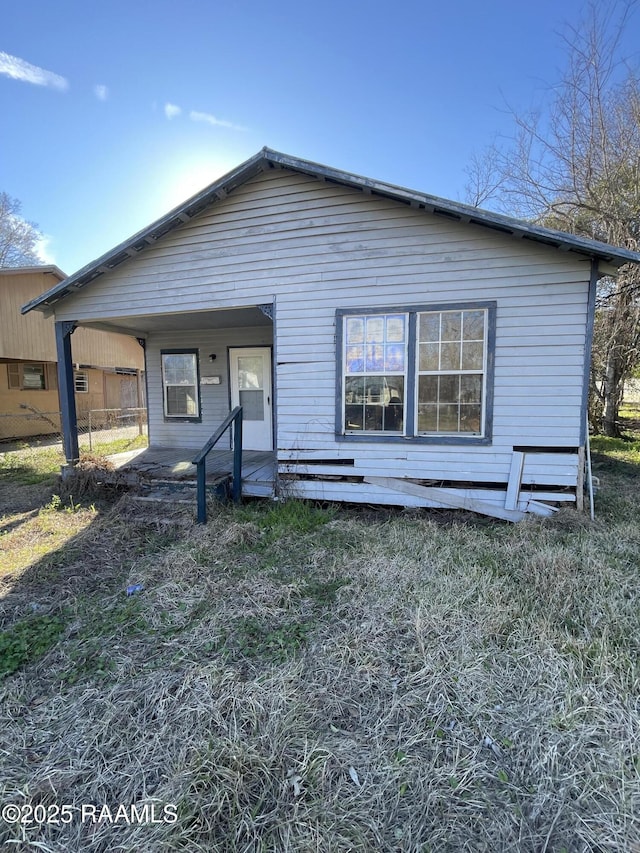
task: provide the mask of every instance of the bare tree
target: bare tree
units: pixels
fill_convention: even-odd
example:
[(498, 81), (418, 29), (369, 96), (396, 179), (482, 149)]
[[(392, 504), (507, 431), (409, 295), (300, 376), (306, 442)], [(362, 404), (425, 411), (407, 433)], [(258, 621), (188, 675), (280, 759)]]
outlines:
[(36, 245), (41, 236), (35, 224), (24, 220), (21, 216), (21, 202), (4, 192), (0, 192), (0, 267), (11, 267), (37, 265), (42, 263), (36, 249)]
[[(622, 40), (636, 2), (590, 4), (584, 25), (568, 28), (566, 39), (567, 63), (563, 78), (549, 92), (545, 107), (524, 116), (512, 111), (515, 135), (501, 145), (495, 142), (484, 156), (476, 158), (469, 167), (467, 192), (470, 203), (490, 202), (504, 211), (543, 224), (634, 250), (640, 247), (640, 84), (637, 70), (621, 53)], [(593, 426), (612, 436), (618, 433), (618, 413), (624, 383), (640, 360), (640, 321), (638, 303), (640, 272), (635, 264), (622, 268), (616, 281), (604, 280), (599, 291), (591, 376)]]

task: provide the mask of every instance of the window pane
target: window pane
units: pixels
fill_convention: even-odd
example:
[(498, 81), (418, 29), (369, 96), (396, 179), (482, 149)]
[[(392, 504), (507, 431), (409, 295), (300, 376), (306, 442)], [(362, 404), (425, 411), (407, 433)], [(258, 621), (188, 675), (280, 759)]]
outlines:
[(346, 322), (346, 342), (349, 344), (359, 344), (364, 343), (364, 318), (360, 317), (354, 317), (352, 318), (348, 318)]
[(483, 366), (483, 342), (464, 342), (462, 346), (462, 370), (482, 370)]
[(404, 371), (405, 351), (403, 344), (388, 344), (386, 348), (385, 366), (384, 369), (388, 371)]
[(481, 429), (481, 405), (461, 405), (460, 410), (460, 432), (467, 432), (480, 433)]
[(366, 343), (382, 343), (384, 340), (384, 317), (380, 316), (375, 316), (373, 317), (368, 317), (366, 321)]
[(460, 377), (456, 375), (457, 376), (441, 376), (439, 380), (439, 403), (445, 403), (458, 402), (459, 396), (459, 381)]
[(464, 319), (464, 340), (483, 340), (484, 336), (484, 319), (485, 315), (483, 311), (463, 311)]
[(403, 376), (393, 375), (377, 375), (362, 377), (346, 377), (345, 382), (345, 430), (402, 432), (404, 428), (404, 413), (405, 381)]
[(440, 313), (426, 313), (420, 315), (419, 330), (419, 338), (420, 342), (437, 342), (440, 338)]
[(365, 367), (364, 356), (364, 346), (348, 346), (346, 352), (346, 369), (348, 373), (363, 372)]
[(438, 376), (423, 376), (419, 377), (418, 396), (418, 400), (419, 404), (428, 403), (436, 403), (438, 399)]
[(444, 371), (447, 370), (460, 370), (460, 343), (443, 343), (441, 346), (441, 356), (440, 369)]
[(240, 391), (244, 390), (259, 389), (264, 388), (263, 379), (263, 358), (260, 356), (240, 356), (238, 359), (238, 385)]
[(346, 405), (345, 410), (345, 430), (362, 430), (364, 427), (364, 407), (361, 405)]
[(439, 369), (439, 347), (437, 343), (430, 343), (426, 344), (420, 344), (419, 351), (419, 370), (426, 370), (435, 371)]
[(403, 405), (404, 401), (404, 377), (400, 376), (388, 376), (385, 378), (386, 386), (383, 401), (386, 406), (393, 405)]
[(387, 342), (392, 342), (402, 343), (405, 339), (405, 319), (404, 315), (389, 315), (386, 319), (386, 338)]
[(382, 407), (378, 405), (365, 405), (365, 430), (370, 431), (382, 431)]
[(197, 416), (197, 399), (195, 386), (190, 387), (181, 385), (179, 386), (167, 386), (166, 390), (167, 410), (167, 415)]
[(454, 404), (438, 405), (438, 432), (458, 432), (458, 406)]
[(442, 324), (441, 341), (457, 341), (461, 339), (461, 312), (444, 312), (442, 315)]
[(383, 427), (385, 431), (398, 432), (403, 432), (403, 413), (404, 409), (400, 397), (392, 397), (388, 405), (383, 408)]
[(384, 347), (380, 344), (368, 344), (366, 350), (366, 371), (384, 371)]
[(45, 388), (44, 364), (30, 365), (25, 364), (23, 367), (23, 388), (26, 390), (44, 390)]
[(437, 432), (437, 407), (434, 405), (419, 405), (418, 412), (418, 432)]
[(365, 381), (364, 377), (347, 377), (345, 381), (345, 399), (347, 403), (360, 403), (364, 402), (364, 391)]
[(461, 388), (460, 386), (460, 401), (463, 403), (480, 403), (482, 391), (482, 375), (464, 375), (460, 377)]
[(171, 385), (195, 385), (197, 380), (196, 357), (194, 353), (182, 353), (180, 354), (165, 354), (162, 356), (163, 360), (163, 368), (165, 383)]
[(376, 376), (374, 377), (366, 377), (365, 382), (365, 397), (367, 403), (382, 403), (384, 396), (384, 376)]
[(421, 375), (418, 379), (418, 433), (453, 433), (458, 432), (481, 433), (481, 399), (483, 379), (481, 375), (457, 375), (448, 376)]

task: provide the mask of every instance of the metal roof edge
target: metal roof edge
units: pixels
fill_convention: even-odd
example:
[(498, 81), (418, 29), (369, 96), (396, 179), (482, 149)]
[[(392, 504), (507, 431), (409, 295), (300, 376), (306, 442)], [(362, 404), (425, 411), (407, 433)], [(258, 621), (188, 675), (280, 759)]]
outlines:
[(21, 308), (21, 313), (25, 314), (32, 310), (59, 300), (152, 245), (165, 234), (188, 221), (216, 201), (225, 198), (228, 192), (255, 176), (268, 164), (288, 169), (395, 199), (431, 213), (446, 215), (465, 223), (480, 225), (545, 244), (558, 249), (575, 251), (617, 266), (630, 262), (640, 263), (640, 253), (564, 232), (535, 225), (497, 213), (351, 173), (276, 151), (265, 146), (255, 155), (126, 240), (85, 266)]
[(263, 150), (269, 159), (297, 171), (309, 171), (339, 182), (349, 184), (403, 200), (423, 205), (427, 209), (433, 208), (455, 214), (464, 221), (491, 226), (499, 226), (519, 234), (540, 238), (540, 242), (554, 241), (561, 245), (584, 251), (588, 254), (598, 254), (605, 260), (621, 259), (621, 263), (632, 262), (640, 263), (640, 252), (636, 252), (592, 239), (537, 225), (502, 214), (385, 182), (346, 172), (265, 148)]
[(60, 268), (53, 264), (45, 264), (41, 265), (26, 266), (14, 267), (0, 267), (0, 275), (23, 274), (46, 273), (52, 274), (59, 278), (61, 281), (67, 278), (67, 276)]

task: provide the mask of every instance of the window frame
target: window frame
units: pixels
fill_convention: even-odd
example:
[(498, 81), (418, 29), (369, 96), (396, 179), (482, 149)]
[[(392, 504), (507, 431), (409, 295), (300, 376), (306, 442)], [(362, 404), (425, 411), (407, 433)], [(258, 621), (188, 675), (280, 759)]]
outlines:
[[(201, 423), (202, 417), (200, 383), (200, 371), (199, 350), (196, 348), (173, 348), (160, 350), (160, 370), (161, 378), (163, 411), (164, 421), (171, 423), (178, 422)], [(196, 369), (196, 382), (195, 386), (197, 407), (197, 415), (187, 415), (183, 414), (173, 415), (167, 413), (167, 397), (166, 393), (167, 385), (165, 381), (164, 355), (190, 355), (194, 357)]]
[[(350, 314), (351, 317), (362, 317), (367, 327), (367, 319), (372, 318), (402, 317), (403, 325), (403, 338), (401, 342), (388, 341), (387, 336), (388, 325), (384, 323), (383, 340), (378, 343), (385, 353), (388, 345), (401, 346), (403, 353), (402, 359), (404, 367), (400, 370), (385, 367), (381, 370), (367, 369), (366, 360), (367, 343), (363, 341), (365, 360), (362, 371), (347, 371), (345, 362), (343, 360), (343, 397), (346, 398), (346, 388), (348, 380), (352, 378), (361, 379), (367, 383), (377, 378), (382, 382), (386, 383), (388, 379), (396, 377), (401, 378), (406, 398), (407, 380), (409, 369), (409, 351), (408, 347), (409, 335), (409, 318), (406, 311), (393, 312), (379, 311), (370, 311), (362, 314)], [(405, 430), (383, 429), (379, 430), (344, 432), (348, 435), (358, 435), (363, 434), (379, 436), (388, 436), (401, 437), (405, 435)], [(402, 406), (402, 421), (404, 425), (406, 418), (406, 405)], [(344, 356), (349, 345), (346, 341), (342, 352)], [(346, 419), (346, 399), (344, 399), (344, 408), (343, 413)], [(343, 332), (346, 325), (343, 319)], [(380, 418), (384, 418), (383, 412)], [(386, 363), (386, 354), (384, 359)], [(366, 407), (365, 403), (361, 404)]]
[[(57, 375), (55, 363), (45, 362), (7, 362), (7, 390), (12, 391), (37, 392), (57, 390)], [(42, 367), (43, 382), (43, 386), (38, 388), (25, 386), (24, 377), (24, 367)], [(18, 381), (17, 386), (15, 383), (16, 376)]]
[[(89, 376), (87, 371), (74, 371), (74, 392), (80, 394), (89, 393)], [(85, 387), (79, 388), (78, 385), (78, 380), (82, 380), (81, 384)]]
[[(348, 442), (391, 443), (407, 443), (447, 445), (491, 445), (493, 438), (493, 415), (497, 302), (493, 300), (469, 300), (462, 301), (401, 306), (364, 307), (349, 309), (337, 309), (335, 314), (336, 330), (336, 398), (335, 431), (336, 440)], [(483, 390), (483, 408), (481, 414), (484, 426), (483, 434), (449, 433), (418, 434), (417, 411), (418, 381), (420, 373), (417, 359), (418, 315), (431, 312), (459, 311), (482, 310), (486, 312), (486, 348), (484, 355)], [(405, 433), (375, 432), (346, 432), (344, 428), (346, 371), (344, 331), (346, 318), (350, 316), (373, 316), (403, 313), (407, 318), (407, 367), (405, 385), (404, 418)]]

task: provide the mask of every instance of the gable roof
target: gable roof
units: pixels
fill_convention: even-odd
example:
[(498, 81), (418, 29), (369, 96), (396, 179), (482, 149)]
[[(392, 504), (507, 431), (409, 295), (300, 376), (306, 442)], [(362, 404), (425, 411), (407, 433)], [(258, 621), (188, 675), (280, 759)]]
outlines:
[(572, 251), (617, 267), (629, 262), (640, 262), (640, 254), (626, 249), (616, 248), (601, 242), (538, 226), (503, 215), (336, 169), (275, 151), (265, 147), (261, 151), (153, 223), (22, 307), (23, 314), (36, 308), (44, 310), (139, 254), (168, 233), (186, 223), (260, 173), (273, 168), (283, 168), (326, 181), (358, 189), (367, 194), (390, 198), (429, 213), (444, 216), (452, 220), (490, 228), (517, 238), (526, 239), (565, 251)]

